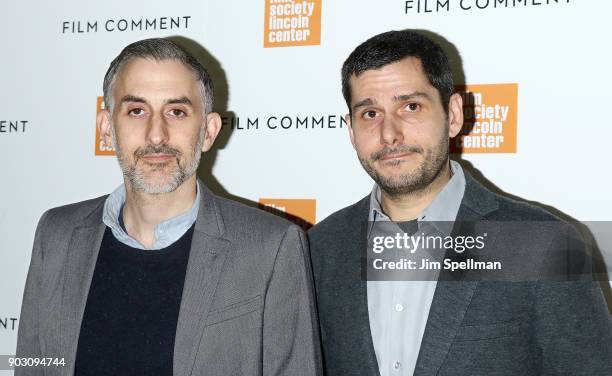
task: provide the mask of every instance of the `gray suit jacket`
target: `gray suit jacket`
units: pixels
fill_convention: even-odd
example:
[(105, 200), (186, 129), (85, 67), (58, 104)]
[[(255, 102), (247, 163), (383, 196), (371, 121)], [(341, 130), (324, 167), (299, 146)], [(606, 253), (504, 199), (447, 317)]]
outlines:
[[(487, 242), (492, 244), (491, 251), (507, 250), (494, 255), (510, 261), (522, 260), (530, 276), (551, 276), (551, 280), (526, 280), (522, 282), (510, 282), (483, 280), (473, 273), (441, 274), (434, 295), (420, 349), (414, 375), (470, 375), (612, 375), (612, 323), (599, 286), (588, 275), (590, 263), (565, 246), (569, 226), (541, 209), (502, 197), (487, 190), (466, 173), (466, 189), (456, 221), (480, 221), (494, 227), (497, 221), (534, 221), (540, 223), (532, 228), (524, 226), (522, 234), (501, 227), (489, 232)], [(321, 330), (324, 367), (328, 376), (380, 375), (370, 330), (367, 300), (367, 282), (362, 277), (361, 262), (365, 224), (368, 220), (369, 196), (353, 205), (333, 214), (310, 230), (309, 236)], [(587, 273), (576, 273), (574, 282), (557, 281), (556, 269), (569, 270), (570, 266)]]
[[(204, 187), (194, 231), (176, 332), (173, 365), (173, 375), (320, 375), (320, 351), (309, 256), (304, 234), (297, 226), (270, 214), (217, 196)], [(24, 294), (18, 335), (17, 356), (64, 357), (66, 367), (20, 368), (15, 375), (72, 375), (81, 323), (92, 277), (105, 227), (101, 219), (105, 197), (95, 199), (53, 209), (44, 214), (37, 228), (32, 257)]]

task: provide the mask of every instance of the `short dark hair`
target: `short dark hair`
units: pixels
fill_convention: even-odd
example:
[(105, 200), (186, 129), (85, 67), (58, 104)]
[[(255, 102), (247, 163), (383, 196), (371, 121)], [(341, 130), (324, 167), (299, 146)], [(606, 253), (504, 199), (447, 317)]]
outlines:
[(103, 83), (103, 89), (104, 101), (107, 108), (112, 109), (113, 104), (112, 95), (112, 91), (115, 79), (118, 73), (125, 64), (136, 58), (152, 59), (157, 61), (174, 60), (183, 64), (196, 74), (200, 86), (200, 90), (202, 97), (204, 114), (212, 113), (213, 101), (213, 88), (212, 81), (208, 72), (197, 59), (178, 44), (168, 39), (160, 38), (152, 38), (135, 42), (125, 47), (115, 59), (111, 63), (105, 75)]
[(448, 58), (439, 44), (421, 34), (411, 30), (403, 30), (399, 31), (391, 31), (376, 35), (359, 45), (349, 56), (344, 63), (342, 69), (342, 93), (352, 115), (350, 77), (353, 75), (358, 76), (367, 70), (378, 69), (409, 57), (418, 58), (430, 83), (438, 92), (445, 112), (447, 112), (449, 100), (454, 90), (454, 84)]

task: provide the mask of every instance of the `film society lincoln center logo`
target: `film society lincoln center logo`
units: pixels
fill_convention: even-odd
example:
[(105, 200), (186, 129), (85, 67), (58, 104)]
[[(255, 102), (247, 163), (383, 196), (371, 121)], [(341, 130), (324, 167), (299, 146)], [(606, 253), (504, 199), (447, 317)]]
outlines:
[(282, 216), (305, 229), (307, 229), (316, 223), (316, 199), (289, 199), (267, 198), (261, 198), (259, 201), (260, 208)]
[(461, 85), (456, 87), (457, 92), (463, 97), (464, 125), (460, 134), (451, 141), (450, 149), (452, 153), (517, 153), (517, 118), (518, 84), (514, 83), (505, 83), (503, 84), (495, 84)]
[(265, 0), (264, 48), (275, 47), (301, 46), (310, 45), (320, 45), (321, 33), (321, 14), (322, 0)]

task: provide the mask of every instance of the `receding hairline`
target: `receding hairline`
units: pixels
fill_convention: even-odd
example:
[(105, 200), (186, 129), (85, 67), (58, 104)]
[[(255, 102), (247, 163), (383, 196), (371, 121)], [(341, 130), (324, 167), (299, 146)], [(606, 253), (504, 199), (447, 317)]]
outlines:
[(194, 68), (177, 58), (160, 58), (153, 56), (133, 56), (127, 58), (118, 65), (114, 73), (113, 79), (111, 81), (111, 89), (117, 77), (118, 77), (122, 74), (126, 67), (138, 61), (139, 60), (148, 61), (160, 64), (169, 62), (173, 62), (177, 63), (185, 68), (193, 74), (196, 82), (200, 81), (199, 77), (199, 73)]
[(109, 95), (115, 108), (117, 104), (114, 100), (114, 92), (117, 79), (124, 73), (125, 68), (139, 60), (148, 61), (156, 63), (173, 62), (178, 63), (192, 73), (194, 81), (198, 88), (198, 91), (201, 97), (202, 105), (204, 110), (206, 97), (202, 90), (207, 90), (200, 78), (199, 72), (188, 64), (183, 61), (179, 58), (171, 57), (159, 57), (151, 55), (145, 56), (132, 56), (128, 57), (119, 64), (117, 66), (109, 83)]

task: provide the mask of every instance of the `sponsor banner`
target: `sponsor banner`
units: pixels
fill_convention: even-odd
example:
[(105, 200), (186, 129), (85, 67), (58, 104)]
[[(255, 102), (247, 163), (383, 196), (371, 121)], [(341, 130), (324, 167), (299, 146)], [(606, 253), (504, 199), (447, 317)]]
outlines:
[(0, 120), (0, 133), (26, 133), (26, 127), (29, 121), (27, 120)]
[(0, 316), (0, 332), (3, 331), (17, 331), (18, 325), (18, 319), (17, 317), (5, 316)]
[(571, 0), (400, 0), (400, 3), (403, 5), (405, 14), (423, 13), (423, 14), (432, 13), (445, 13), (453, 11), (467, 12), (489, 10), (496, 10), (518, 8), (539, 8), (542, 6), (556, 6), (569, 4)]
[(321, 14), (322, 0), (312, 0), (308, 1), (300, 0), (265, 0), (264, 44), (264, 48), (315, 45), (320, 45), (321, 35)]
[(261, 198), (258, 203), (262, 209), (280, 215), (306, 229), (310, 227), (316, 223), (316, 199), (285, 199), (265, 198)]
[(269, 130), (277, 131), (319, 129), (341, 129), (349, 126), (342, 114), (304, 113), (299, 114), (281, 113), (270, 115), (264, 115), (250, 114), (238, 116), (229, 113), (221, 114), (223, 129), (230, 130), (248, 131)]
[(173, 16), (169, 17), (168, 16), (153, 18), (127, 18), (100, 20), (63, 20), (61, 26), (61, 34), (83, 34), (103, 32), (121, 32), (144, 31), (173, 30), (185, 30), (189, 28), (191, 16)]
[[(115, 156), (115, 150), (113, 146), (106, 145), (100, 136), (99, 130), (97, 128), (96, 124), (94, 124), (95, 130), (95, 156)], [(103, 97), (97, 97), (96, 110), (96, 115), (105, 108)]]
[(460, 134), (451, 141), (450, 149), (452, 153), (517, 153), (517, 119), (518, 83), (506, 83), (504, 84), (491, 84), (465, 85), (457, 86), (456, 90), (460, 93), (463, 99), (464, 119), (464, 125)]

